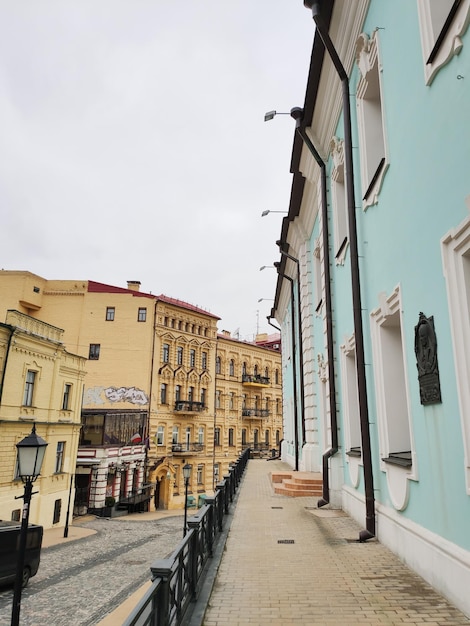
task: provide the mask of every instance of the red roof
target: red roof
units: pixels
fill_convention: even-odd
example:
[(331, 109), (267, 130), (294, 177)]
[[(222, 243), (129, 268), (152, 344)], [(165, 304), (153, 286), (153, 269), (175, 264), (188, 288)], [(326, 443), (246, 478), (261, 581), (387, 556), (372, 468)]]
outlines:
[(155, 299), (156, 296), (149, 294), (126, 288), (122, 288), (93, 281), (89, 280), (88, 283), (88, 292), (95, 293), (113, 293), (130, 294), (137, 297), (145, 297)]
[(157, 296), (157, 300), (168, 303), (173, 305), (182, 307), (195, 312), (211, 317), (215, 319), (220, 320), (221, 318), (205, 310), (190, 304), (178, 299), (171, 298), (162, 294)]

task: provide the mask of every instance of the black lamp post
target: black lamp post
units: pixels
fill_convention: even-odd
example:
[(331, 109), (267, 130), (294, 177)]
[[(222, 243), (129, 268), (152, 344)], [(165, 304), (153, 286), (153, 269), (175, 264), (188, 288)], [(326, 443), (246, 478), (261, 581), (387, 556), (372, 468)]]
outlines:
[(18, 452), (17, 460), (18, 462), (18, 474), (24, 484), (24, 495), (22, 496), (24, 500), (20, 536), (16, 576), (14, 590), (11, 624), (11, 626), (18, 626), (19, 622), (21, 601), (21, 597), (23, 582), (23, 573), (29, 517), (29, 506), (31, 501), (33, 482), (39, 477), (47, 445), (46, 441), (37, 435), (35, 425), (33, 425), (32, 432), (16, 445)]
[(184, 522), (183, 537), (185, 537), (187, 530), (187, 519), (188, 497), (188, 491), (189, 481), (191, 473), (192, 467), (190, 464), (186, 463), (183, 467), (183, 473), (185, 485), (185, 494), (184, 517)]

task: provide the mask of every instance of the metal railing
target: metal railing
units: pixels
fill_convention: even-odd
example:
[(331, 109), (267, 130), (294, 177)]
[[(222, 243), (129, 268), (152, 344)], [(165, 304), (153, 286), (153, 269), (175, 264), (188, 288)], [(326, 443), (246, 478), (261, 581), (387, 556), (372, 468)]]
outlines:
[(205, 405), (203, 402), (199, 402), (186, 400), (179, 400), (175, 402), (174, 411), (181, 412), (200, 412), (205, 409)]
[(243, 408), (242, 411), (242, 416), (245, 417), (257, 417), (264, 418), (269, 417), (269, 410), (267, 409), (253, 408)]
[(191, 453), (204, 452), (204, 444), (196, 442), (192, 443), (188, 443), (172, 444), (172, 453), (183, 453), (187, 452)]
[(230, 467), (229, 472), (217, 485), (214, 497), (207, 497), (204, 506), (188, 520), (188, 532), (172, 553), (165, 559), (159, 559), (151, 565), (152, 585), (129, 616), (122, 626), (180, 626), (192, 603), (196, 601), (202, 586), (207, 562), (213, 555), (214, 548), (223, 530), (224, 518), (229, 512), (230, 504), (233, 500), (249, 458), (250, 449), (246, 449)]
[(242, 383), (252, 383), (264, 385), (269, 385), (270, 381), (269, 377), (262, 376), (258, 374), (252, 374), (254, 375), (246, 374), (242, 374)]

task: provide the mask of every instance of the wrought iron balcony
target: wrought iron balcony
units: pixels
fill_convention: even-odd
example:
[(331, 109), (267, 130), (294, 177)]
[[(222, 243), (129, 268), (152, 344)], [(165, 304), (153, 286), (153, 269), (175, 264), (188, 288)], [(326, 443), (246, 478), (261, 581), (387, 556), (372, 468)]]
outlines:
[(265, 418), (269, 417), (269, 410), (267, 409), (249, 408), (243, 408), (242, 411), (242, 415), (243, 417), (252, 418)]
[(175, 402), (174, 411), (187, 414), (193, 414), (202, 412), (205, 408), (205, 404), (202, 402), (198, 402), (186, 400), (179, 400)]
[(253, 386), (257, 387), (262, 386), (269, 386), (271, 380), (267, 377), (256, 374), (251, 375), (249, 374), (242, 374), (242, 384), (249, 386)]
[(182, 456), (187, 455), (200, 453), (204, 451), (204, 444), (200, 443), (180, 443), (178, 444), (172, 444), (172, 453), (177, 456), (182, 455)]

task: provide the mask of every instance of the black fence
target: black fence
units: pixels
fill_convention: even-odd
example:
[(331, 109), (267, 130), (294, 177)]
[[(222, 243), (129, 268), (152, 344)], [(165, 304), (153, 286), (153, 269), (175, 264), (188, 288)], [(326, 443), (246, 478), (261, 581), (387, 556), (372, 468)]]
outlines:
[(230, 504), (233, 500), (249, 458), (250, 449), (246, 449), (235, 462), (231, 464), (229, 472), (217, 485), (214, 497), (207, 497), (204, 504), (197, 514), (188, 519), (188, 533), (168, 558), (155, 561), (151, 567), (152, 585), (122, 626), (180, 626), (192, 603), (196, 601), (203, 583), (207, 562), (213, 556), (214, 548), (224, 527), (224, 516), (229, 513)]

